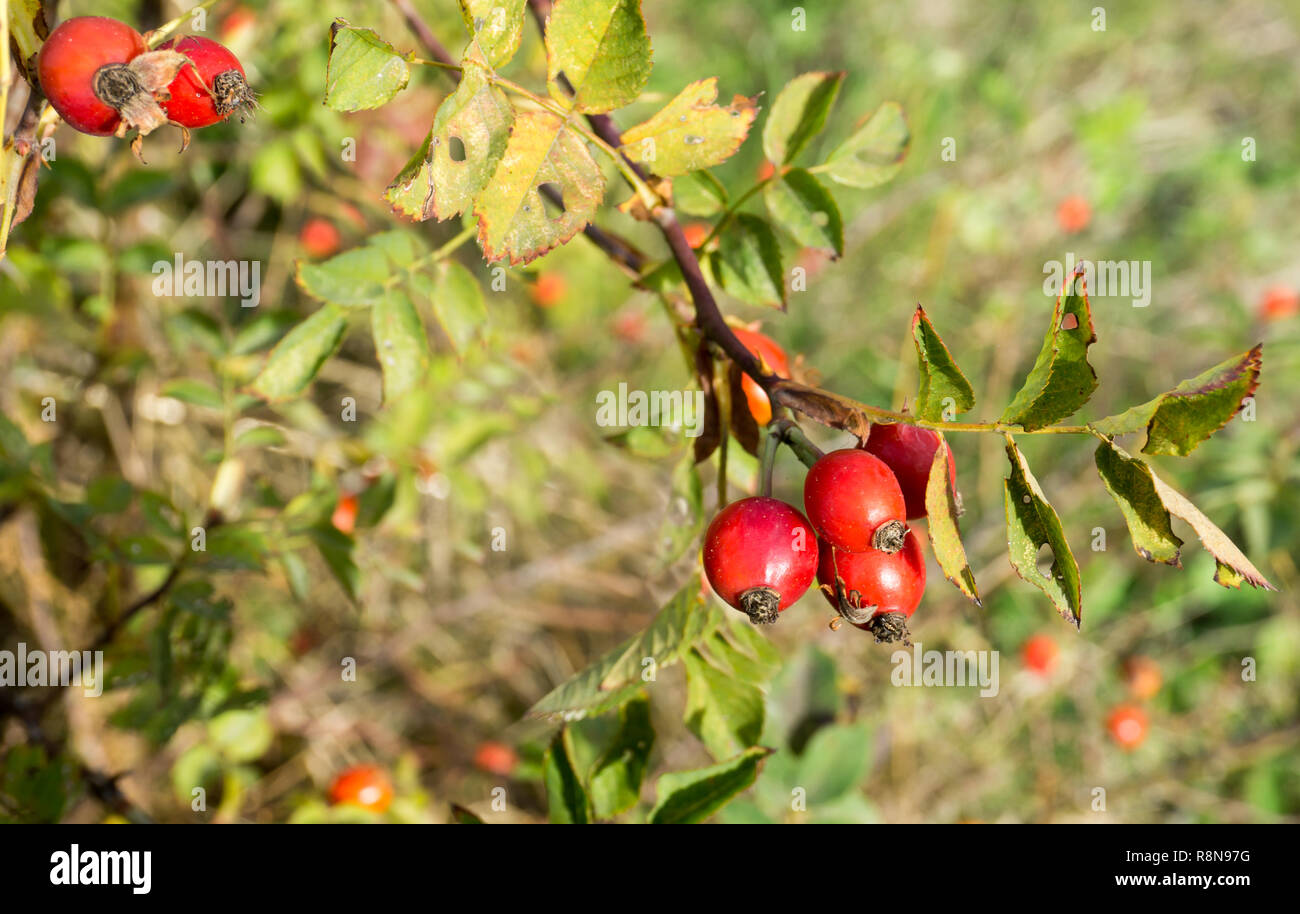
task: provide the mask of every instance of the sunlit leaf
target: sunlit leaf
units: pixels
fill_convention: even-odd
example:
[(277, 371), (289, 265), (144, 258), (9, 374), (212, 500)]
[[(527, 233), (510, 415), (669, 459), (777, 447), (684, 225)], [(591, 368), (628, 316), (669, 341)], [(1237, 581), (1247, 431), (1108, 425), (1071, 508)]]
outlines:
[[(513, 263), (528, 262), (571, 239), (590, 221), (603, 197), (604, 179), (583, 138), (566, 127), (564, 121), (547, 111), (534, 111), (518, 115), (507, 148), (492, 178), (474, 203), (479, 223), (479, 241), (487, 260), (507, 258)], [(547, 183), (555, 185), (563, 197), (563, 212), (551, 216), (538, 188)]]
[(546, 789), (550, 822), (557, 824), (587, 824), (590, 820), (588, 797), (574, 769), (566, 749), (562, 731), (556, 734), (546, 754), (544, 764), (544, 781)]
[(1085, 284), (1084, 267), (1082, 263), (1069, 278), (1056, 303), (1051, 324), (1037, 359), (1024, 384), (1002, 416), (1003, 423), (1020, 425), (1030, 431), (1053, 424), (1073, 414), (1087, 401), (1097, 386), (1097, 376), (1087, 360), (1088, 347), (1096, 340)]
[(794, 168), (764, 187), (764, 197), (768, 211), (775, 223), (788, 232), (802, 246), (830, 251), (836, 257), (842, 256), (844, 248), (843, 222), (838, 206), (831, 195), (810, 172)]
[(331, 27), (329, 57), (326, 76), (325, 103), (331, 109), (345, 112), (377, 108), (388, 102), (408, 84), (409, 67), (406, 61), (372, 30), (352, 27), (344, 19), (336, 19)]
[(700, 769), (667, 773), (661, 776), (656, 785), (657, 803), (648, 820), (653, 824), (685, 824), (701, 822), (708, 818), (735, 796), (753, 784), (761, 763), (773, 750), (761, 747), (752, 747), (734, 758), (716, 765)]
[(974, 392), (969, 382), (956, 364), (922, 307), (918, 305), (912, 320), (912, 334), (918, 357), (919, 381), (915, 412), (919, 417), (933, 422), (949, 421), (955, 416), (972, 408), (975, 402)]
[(1195, 377), (1184, 381), (1171, 390), (1146, 403), (1092, 424), (1096, 430), (1110, 436), (1126, 434), (1144, 428), (1148, 432), (1141, 452), (1149, 454), (1185, 456), (1232, 419), (1258, 387), (1262, 356), (1262, 343), (1250, 350), (1226, 360)]
[(651, 66), (651, 47), (641, 9), (641, 0), (557, 0), (547, 23), (545, 38), (548, 61), (548, 80), (551, 96), (567, 105), (571, 98), (557, 78), (562, 71), (574, 90), (572, 103), (577, 110), (588, 113), (607, 112), (635, 101), (649, 77)]
[(886, 102), (861, 123), (854, 132), (829, 155), (825, 163), (830, 177), (838, 183), (861, 189), (876, 187), (891, 180), (902, 167), (910, 147), (910, 132), (902, 109), (896, 102)]
[(713, 255), (713, 268), (723, 287), (729, 293), (751, 304), (785, 309), (785, 283), (779, 243), (769, 223), (760, 217), (744, 213), (735, 217), (733, 223), (722, 233), (719, 248)]
[(390, 402), (419, 384), (427, 373), (429, 357), (428, 343), (423, 324), (410, 297), (402, 289), (391, 289), (372, 309), (371, 326), (376, 355), (382, 369), (384, 402)]
[(519, 46), (524, 25), (524, 11), (528, 0), (459, 0), (463, 20), (475, 46), (492, 67), (500, 67), (511, 59)]
[(327, 303), (289, 332), (271, 352), (265, 365), (249, 387), (250, 391), (263, 399), (274, 401), (286, 399), (301, 393), (314, 378), (324, 363), (339, 346), (347, 327), (346, 317), (341, 307)]
[[(1078, 566), (1066, 539), (1060, 519), (1046, 499), (1017, 446), (1009, 441), (1005, 448), (1011, 467), (1011, 474), (1004, 482), (1005, 507), (1009, 558), (1018, 575), (1047, 594), (1062, 617), (1078, 628), (1081, 623), (1081, 581)], [(1050, 569), (1045, 573), (1039, 570), (1039, 552), (1044, 544), (1049, 548), (1052, 558)]]
[[(621, 137), (623, 153), (662, 177), (680, 176), (724, 162), (738, 149), (747, 136), (758, 110), (753, 100), (737, 95), (727, 107), (716, 106), (717, 78), (707, 78), (690, 84), (662, 109), (648, 120), (624, 132)], [(708, 188), (711, 196), (718, 196), (719, 188)]]
[(367, 306), (377, 303), (385, 294), (385, 284), (393, 270), (381, 250), (367, 245), (346, 251), (320, 263), (298, 262), (296, 276), (297, 284), (312, 297), (334, 304), (345, 306)]
[(728, 675), (711, 664), (697, 651), (693, 650), (683, 656), (687, 677), (687, 700), (685, 712), (686, 724), (700, 739), (716, 760), (727, 759), (757, 742), (762, 731), (764, 712), (763, 694), (759, 688)]
[(462, 353), (474, 342), (482, 337), (487, 325), (488, 315), (482, 289), (476, 277), (463, 265), (454, 261), (444, 260), (433, 266), (432, 273), (420, 272), (412, 275), (411, 286), (418, 299), (427, 303), (456, 353)]
[(763, 148), (768, 159), (778, 165), (792, 162), (822, 129), (845, 76), (845, 72), (808, 72), (794, 78), (779, 93), (769, 113), (763, 132)]
[(927, 482), (925, 497), (929, 536), (936, 559), (946, 578), (977, 605), (981, 605), (978, 589), (961, 540), (957, 518), (958, 512), (949, 465), (949, 447), (945, 439), (941, 438), (933, 459)]
[(471, 208), (475, 197), (487, 184), (506, 150), (515, 111), (502, 91), (490, 85), (479, 67), (466, 67), (459, 87), (439, 105), (430, 133), (421, 148), (386, 189), (385, 198), (395, 209), (419, 221), (433, 217), (443, 221)]

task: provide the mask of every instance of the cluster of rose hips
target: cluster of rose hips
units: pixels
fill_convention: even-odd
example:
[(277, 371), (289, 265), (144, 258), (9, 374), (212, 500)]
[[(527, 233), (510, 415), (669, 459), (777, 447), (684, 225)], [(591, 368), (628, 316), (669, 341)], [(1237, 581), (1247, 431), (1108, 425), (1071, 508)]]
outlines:
[(131, 146), (138, 156), (143, 136), (168, 123), (182, 130), (182, 152), (189, 142), (189, 129), (205, 127), (223, 121), (238, 110), (255, 107), (255, 97), (247, 83), (242, 66), (233, 53), (217, 42), (197, 35), (168, 41), (151, 51), (145, 37), (125, 23), (107, 17), (89, 16), (67, 19), (52, 32), (39, 53), (37, 71), (41, 90), (64, 121), (76, 130), (92, 135), (124, 137), (129, 130), (137, 131)]
[[(757, 624), (776, 622), (779, 613), (802, 597), (815, 579), (832, 606), (850, 623), (886, 642), (907, 638), (906, 621), (918, 606), (925, 588), (926, 574), (921, 535), (905, 522), (926, 516), (925, 491), (939, 439), (935, 432), (905, 424), (875, 424), (861, 446), (837, 450), (820, 457), (808, 471), (804, 485), (804, 512), (768, 495), (744, 498), (726, 506), (716, 515), (705, 534), (703, 566), (712, 588), (726, 603), (746, 613)], [(736, 336), (777, 374), (789, 373), (785, 353), (764, 334), (739, 329)], [(743, 387), (751, 413), (760, 424), (771, 420), (771, 405), (762, 389), (746, 377)], [(949, 454), (950, 479), (956, 469)]]

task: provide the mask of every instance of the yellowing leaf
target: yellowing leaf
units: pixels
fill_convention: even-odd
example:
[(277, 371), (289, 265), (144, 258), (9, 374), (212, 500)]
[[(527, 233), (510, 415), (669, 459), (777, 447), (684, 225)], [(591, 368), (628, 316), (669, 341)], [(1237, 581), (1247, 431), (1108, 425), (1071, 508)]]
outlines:
[(385, 197), (396, 209), (420, 221), (434, 216), (443, 221), (471, 208), (474, 198), (488, 182), (506, 149), (515, 112), (503, 92), (489, 84), (483, 72), (477, 66), (468, 66), (455, 92), (446, 98), (438, 108), (431, 131), (424, 144), (387, 189)]
[(726, 108), (714, 104), (717, 97), (717, 78), (707, 78), (690, 84), (662, 109), (648, 120), (626, 131), (621, 137), (624, 155), (659, 175), (668, 177), (682, 175), (719, 164), (731, 156), (745, 140), (758, 110), (753, 100), (737, 95)]
[(495, 68), (500, 67), (511, 59), (519, 46), (521, 38), (526, 0), (460, 0), (462, 17), (475, 45), (489, 65)]
[(925, 501), (931, 545), (937, 561), (946, 578), (978, 606), (981, 604), (976, 583), (963, 547), (957, 522), (957, 506), (953, 491), (953, 483), (949, 473), (949, 447), (941, 435), (928, 477), (925, 495)]
[[(568, 241), (590, 221), (604, 194), (604, 178), (582, 137), (566, 127), (563, 120), (547, 111), (521, 113), (516, 121), (506, 149), (489, 183), (474, 204), (479, 226), (479, 242), (488, 261), (509, 257), (511, 263), (527, 262)], [(544, 184), (554, 184), (562, 194), (564, 211), (552, 216), (538, 189)]]
[(574, 89), (572, 103), (576, 110), (588, 113), (606, 112), (627, 105), (637, 98), (649, 77), (651, 66), (651, 48), (639, 0), (557, 0), (547, 24), (545, 37), (548, 55), (548, 79), (551, 96), (567, 105), (571, 98), (559, 81), (561, 71)]

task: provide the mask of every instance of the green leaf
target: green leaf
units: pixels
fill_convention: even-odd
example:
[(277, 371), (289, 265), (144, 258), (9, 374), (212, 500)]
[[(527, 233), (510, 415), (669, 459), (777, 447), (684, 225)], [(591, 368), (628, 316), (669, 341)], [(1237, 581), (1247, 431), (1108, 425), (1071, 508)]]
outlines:
[(812, 727), (835, 719), (840, 709), (841, 698), (837, 683), (837, 674), (834, 660), (821, 649), (806, 643), (781, 669), (768, 692), (766, 723), (762, 743), (787, 748), (796, 753), (803, 751)]
[(945, 439), (941, 436), (933, 459), (927, 482), (925, 501), (931, 545), (938, 563), (946, 578), (978, 606), (982, 605), (975, 580), (966, 556), (957, 521), (958, 510), (953, 490), (954, 484), (950, 476), (949, 447)]
[(694, 544), (702, 531), (704, 523), (704, 505), (703, 484), (692, 453), (688, 452), (678, 463), (673, 474), (668, 506), (658, 539), (660, 561), (666, 566), (680, 558), (690, 546)]
[(676, 178), (672, 183), (673, 204), (677, 211), (696, 217), (709, 217), (717, 214), (725, 208), (728, 198), (725, 188), (711, 173), (705, 170), (700, 170)]
[(1230, 539), (1186, 498), (1157, 477), (1146, 463), (1129, 455), (1113, 443), (1102, 442), (1095, 455), (1098, 470), (1106, 487), (1121, 509), (1137, 552), (1149, 561), (1160, 562), (1180, 567), (1180, 547), (1183, 541), (1172, 532), (1170, 513), (1191, 525), (1205, 547), (1216, 559), (1215, 581), (1225, 587), (1239, 588), (1243, 582), (1268, 590), (1276, 590)]
[(1148, 454), (1185, 456), (1232, 419), (1258, 387), (1262, 356), (1262, 344), (1258, 344), (1250, 350), (1228, 359), (1148, 402), (1094, 423), (1093, 427), (1102, 434), (1112, 436), (1130, 433), (1145, 427), (1148, 435), (1141, 451)]
[(574, 770), (566, 749), (562, 730), (552, 741), (544, 759), (544, 781), (547, 793), (550, 822), (557, 824), (589, 824), (589, 800)]
[(720, 237), (719, 249), (714, 253), (712, 261), (714, 271), (727, 292), (751, 304), (785, 309), (786, 301), (783, 269), (778, 241), (769, 223), (761, 218), (750, 214), (739, 214)]
[(730, 760), (705, 768), (664, 774), (659, 778), (656, 787), (658, 801), (649, 818), (650, 824), (686, 824), (702, 822), (715, 813), (731, 799), (752, 785), (756, 777), (762, 760), (773, 751), (762, 747), (752, 747)]
[(368, 239), (366, 246), (381, 251), (394, 268), (408, 268), (414, 264), (420, 253), (417, 249), (415, 240), (405, 230), (395, 229), (378, 233)]
[(713, 666), (695, 649), (683, 656), (687, 677), (687, 700), (684, 718), (688, 727), (704, 744), (714, 758), (720, 760), (726, 759), (757, 743), (762, 731), (764, 712), (763, 694), (757, 687), (734, 678)]
[[(1005, 448), (1011, 467), (1011, 473), (1004, 483), (1005, 507), (1009, 558), (1018, 575), (1047, 594), (1062, 617), (1078, 628), (1081, 623), (1081, 581), (1077, 563), (1068, 545), (1060, 519), (1043, 495), (1041, 489), (1016, 445), (1009, 441)], [(1038, 560), (1040, 548), (1047, 544), (1052, 554), (1052, 564), (1048, 574), (1039, 571)]]
[(245, 762), (257, 760), (269, 749), (275, 733), (263, 708), (251, 710), (233, 710), (217, 715), (208, 723), (208, 733), (214, 747), (228, 760), (234, 762)]
[(458, 804), (451, 803), (451, 824), (467, 824), (480, 825), (485, 824), (480, 817), (467, 808)]
[(305, 292), (313, 297), (333, 304), (345, 306), (370, 306), (381, 300), (385, 293), (385, 284), (393, 271), (383, 251), (375, 247), (363, 246), (346, 251), (318, 264), (302, 261), (297, 264), (296, 281)]
[(844, 243), (843, 222), (839, 209), (830, 193), (805, 169), (793, 169), (767, 185), (764, 190), (764, 197), (771, 218), (803, 246), (831, 251), (836, 258), (843, 255)]
[(548, 82), (551, 96), (562, 104), (571, 104), (569, 95), (558, 81), (562, 71), (575, 92), (571, 102), (576, 110), (586, 113), (603, 113), (622, 107), (636, 100), (649, 77), (651, 66), (651, 47), (639, 0), (557, 0), (547, 23), (545, 37), (548, 61)]
[(1051, 425), (1073, 414), (1088, 400), (1097, 385), (1096, 374), (1087, 361), (1087, 349), (1096, 339), (1084, 279), (1084, 265), (1080, 264), (1070, 277), (1055, 306), (1052, 322), (1034, 366), (1024, 384), (1002, 416), (1002, 423), (1021, 425), (1027, 432)]
[(391, 289), (372, 309), (372, 331), (376, 353), (383, 375), (384, 402), (389, 403), (420, 384), (427, 372), (429, 363), (428, 341), (418, 313), (409, 296), (401, 289)]
[(634, 696), (644, 684), (642, 677), (676, 662), (682, 652), (710, 633), (721, 622), (721, 611), (710, 603), (706, 605), (699, 593), (698, 583), (692, 581), (683, 587), (656, 616), (646, 631), (615, 648), (586, 669), (554, 689), (535, 704), (527, 713), (528, 717), (579, 719), (586, 715), (602, 713)]
[(94, 481), (87, 486), (85, 498), (87, 505), (97, 513), (104, 514), (113, 514), (121, 512), (130, 506), (134, 490), (127, 481), (119, 477), (103, 477)]
[(336, 305), (326, 304), (289, 332), (271, 352), (265, 365), (248, 389), (263, 399), (275, 402), (291, 398), (301, 393), (313, 379), (324, 363), (339, 346), (348, 325), (344, 312)]
[(1121, 509), (1136, 551), (1147, 560), (1181, 567), (1180, 550), (1183, 541), (1173, 533), (1169, 514), (1155, 487), (1152, 471), (1142, 460), (1132, 457), (1111, 442), (1101, 442), (1095, 454), (1097, 469), (1106, 488)]
[(325, 103), (331, 110), (347, 112), (377, 108), (392, 100), (409, 82), (409, 67), (405, 60), (372, 30), (352, 27), (344, 19), (336, 19), (331, 26), (329, 56), (326, 78)]
[(901, 169), (910, 148), (910, 132), (902, 109), (896, 102), (885, 102), (856, 128), (854, 132), (830, 154), (825, 163), (829, 176), (838, 183), (861, 189), (868, 189), (889, 182)]
[[(953, 359), (922, 307), (918, 305), (912, 320), (912, 334), (918, 357), (919, 383), (915, 412), (921, 418), (932, 422), (949, 421), (957, 415), (973, 408), (975, 401), (973, 389)], [(952, 413), (947, 413), (950, 404)]]
[(417, 296), (428, 301), (429, 307), (455, 351), (463, 354), (470, 344), (482, 338), (487, 326), (488, 316), (484, 297), (477, 279), (469, 269), (454, 261), (441, 261), (434, 267), (431, 275), (420, 273), (412, 276), (412, 287)]
[(395, 209), (417, 220), (432, 218), (445, 220), (472, 208), (474, 198), (488, 183), (506, 151), (514, 118), (514, 110), (504, 92), (490, 85), (479, 67), (468, 66), (456, 90), (440, 103), (430, 132), (421, 148), (386, 189), (385, 198)]
[(768, 159), (778, 165), (790, 163), (824, 127), (829, 111), (835, 100), (845, 75), (844, 72), (809, 72), (793, 78), (779, 93), (772, 107), (763, 131), (763, 148)]
[(269, 425), (258, 425), (240, 433), (235, 440), (235, 448), (262, 448), (282, 446), (287, 440), (284, 434), (276, 427)]
[(590, 718), (565, 727), (566, 744), (569, 748), (569, 756), (580, 779), (587, 787), (594, 819), (606, 820), (625, 812), (638, 802), (642, 783), (655, 737), (647, 698), (642, 694), (622, 705), (617, 716)]
[(717, 78), (707, 78), (690, 84), (651, 118), (623, 133), (621, 151), (631, 159), (663, 177), (681, 176), (720, 164), (730, 158), (745, 140), (758, 111), (754, 100), (737, 95), (727, 107), (716, 106)]
[(222, 397), (219, 391), (207, 383), (192, 379), (177, 379), (167, 383), (162, 390), (162, 395), (180, 400), (184, 402), (212, 409), (223, 409)]
[(818, 729), (813, 735), (800, 758), (794, 784), (789, 785), (790, 791), (797, 787), (804, 789), (808, 812), (815, 815), (818, 811), (815, 807), (834, 802), (854, 791), (870, 772), (872, 765), (872, 741), (869, 729), (864, 724), (833, 724)]
[[(479, 225), (479, 244), (489, 262), (508, 257), (511, 263), (526, 263), (571, 239), (589, 222), (604, 196), (604, 178), (582, 137), (565, 126), (564, 121), (547, 111), (533, 111), (518, 115), (505, 152), (491, 180), (474, 202)], [(562, 194), (564, 211), (552, 217), (540, 193), (541, 184), (554, 184)]]
[(526, 0), (459, 0), (462, 16), (473, 43), (484, 59), (494, 68), (499, 68), (510, 60), (518, 48), (521, 41)]
[(308, 534), (315, 544), (323, 560), (348, 597), (355, 602), (359, 599), (360, 573), (353, 557), (353, 552), (355, 545), (353, 538), (342, 533), (327, 522), (308, 529)]

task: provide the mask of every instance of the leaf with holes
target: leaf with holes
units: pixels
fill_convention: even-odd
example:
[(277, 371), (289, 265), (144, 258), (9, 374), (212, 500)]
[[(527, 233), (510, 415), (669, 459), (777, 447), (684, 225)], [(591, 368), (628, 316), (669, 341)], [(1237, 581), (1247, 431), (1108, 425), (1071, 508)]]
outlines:
[[(602, 113), (622, 107), (636, 100), (649, 77), (651, 66), (651, 47), (639, 0), (557, 0), (547, 23), (545, 41), (547, 48), (549, 89), (553, 98), (584, 113)], [(558, 80), (562, 71), (574, 91), (572, 98)]]
[(392, 288), (371, 310), (373, 340), (378, 360), (382, 369), (384, 402), (389, 403), (420, 383), (427, 372), (429, 361), (428, 341), (419, 315), (407, 292)]
[(409, 80), (409, 67), (406, 60), (372, 30), (352, 27), (344, 19), (336, 19), (331, 28), (324, 103), (333, 110), (347, 112), (377, 108), (387, 103), (406, 86)]
[[(1009, 441), (1005, 448), (1011, 467), (1011, 474), (1004, 482), (1005, 507), (1009, 558), (1018, 575), (1047, 594), (1063, 618), (1078, 628), (1081, 623), (1081, 581), (1078, 566), (1066, 539), (1060, 519), (1046, 499), (1017, 446)], [(1052, 553), (1052, 563), (1048, 572), (1039, 571), (1038, 559), (1040, 550), (1045, 544)]]
[(1067, 286), (1058, 297), (1051, 324), (1037, 359), (1024, 384), (1002, 416), (1002, 423), (1021, 425), (1027, 432), (1051, 425), (1073, 414), (1088, 400), (1097, 386), (1097, 376), (1087, 360), (1088, 347), (1096, 340), (1085, 284), (1085, 265), (1081, 263), (1067, 281)]
[(648, 120), (622, 133), (621, 150), (629, 159), (644, 166), (657, 175), (668, 177), (680, 176), (717, 165), (728, 159), (745, 140), (759, 109), (753, 100), (737, 95), (729, 106), (721, 107), (714, 103), (717, 97), (717, 78), (707, 78), (690, 84), (662, 109)]
[(936, 450), (927, 481), (925, 496), (929, 536), (936, 559), (945, 577), (978, 606), (982, 605), (975, 580), (964, 550), (957, 521), (958, 512), (949, 465), (949, 446), (941, 435), (939, 445)]
[(1141, 452), (1149, 454), (1185, 456), (1230, 421), (1258, 387), (1262, 356), (1262, 344), (1258, 344), (1249, 351), (1228, 359), (1146, 403), (1092, 424), (1098, 431), (1109, 436), (1120, 435), (1146, 428), (1147, 436)]
[(298, 395), (310, 384), (324, 363), (338, 347), (347, 328), (347, 319), (344, 311), (336, 305), (326, 304), (290, 331), (272, 350), (264, 367), (249, 386), (250, 392), (268, 401), (280, 401)]
[(656, 784), (657, 802), (649, 817), (650, 824), (687, 824), (701, 822), (708, 818), (735, 796), (751, 786), (757, 776), (762, 760), (773, 752), (770, 748), (752, 747), (735, 757), (719, 764), (701, 769), (673, 772), (662, 775)]
[(506, 149), (515, 112), (503, 92), (489, 84), (479, 67), (467, 67), (458, 88), (440, 104), (426, 142), (388, 187), (384, 197), (394, 208), (415, 219), (448, 219), (472, 207), (474, 197), (488, 184)]
[[(919, 304), (912, 319), (912, 335), (917, 352), (920, 377), (915, 412), (921, 418), (932, 422), (950, 421), (952, 417), (973, 408), (975, 401), (974, 391)], [(948, 415), (949, 404), (953, 414)]]
[(520, 45), (524, 23), (524, 11), (528, 0), (459, 0), (463, 20), (473, 45), (492, 68), (499, 68), (511, 59)]
[(779, 93), (772, 107), (763, 131), (763, 148), (768, 159), (778, 165), (791, 163), (824, 127), (829, 113), (845, 76), (845, 72), (809, 72), (793, 78)]
[[(489, 262), (509, 257), (510, 263), (526, 263), (573, 238), (591, 219), (604, 196), (604, 178), (582, 137), (565, 126), (564, 121), (549, 112), (537, 111), (518, 115), (505, 152), (486, 188), (478, 196), (474, 204), (479, 226), (479, 243)], [(538, 188), (545, 184), (554, 184), (562, 194), (563, 212), (551, 216)]]
[(829, 176), (838, 183), (861, 189), (868, 189), (889, 182), (901, 169), (910, 148), (910, 131), (902, 109), (896, 102), (885, 102), (861, 123), (854, 132), (829, 155), (825, 163)]
[(1156, 489), (1152, 472), (1145, 462), (1131, 456), (1110, 442), (1101, 442), (1095, 454), (1095, 462), (1103, 483), (1120, 508), (1126, 522), (1135, 550), (1148, 561), (1168, 564), (1181, 567), (1180, 550), (1183, 541), (1173, 533), (1168, 512)]
[(740, 214), (721, 235), (719, 246), (712, 256), (713, 271), (727, 292), (751, 304), (775, 307), (784, 310), (786, 306), (784, 276), (779, 243), (769, 223), (761, 218), (750, 214)]
[(764, 195), (766, 206), (774, 222), (789, 233), (802, 246), (829, 251), (837, 258), (843, 255), (844, 243), (843, 221), (839, 209), (831, 195), (809, 171), (795, 168), (765, 186)]

